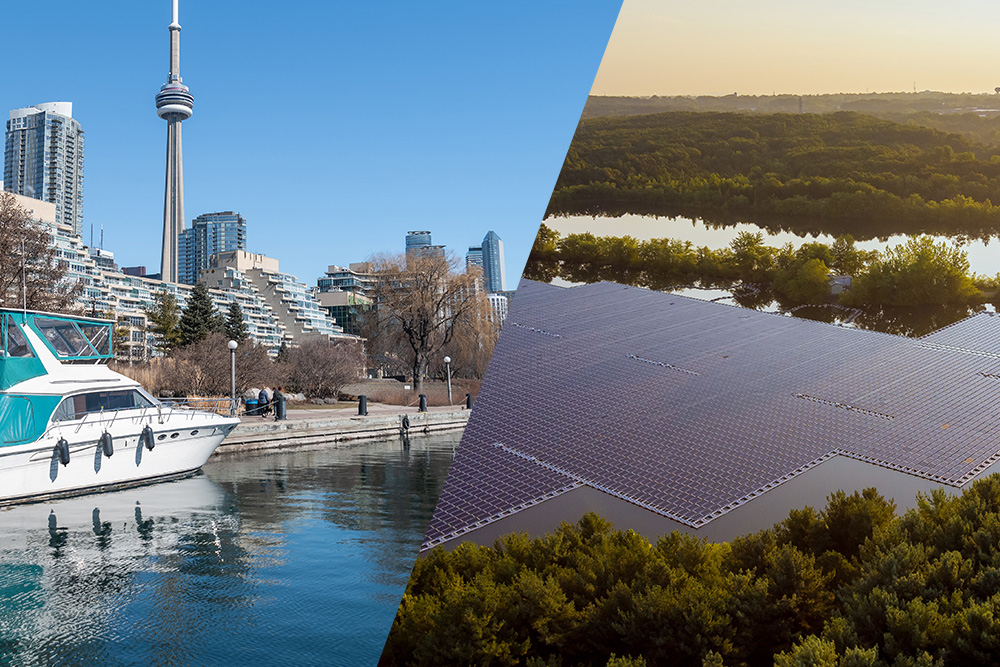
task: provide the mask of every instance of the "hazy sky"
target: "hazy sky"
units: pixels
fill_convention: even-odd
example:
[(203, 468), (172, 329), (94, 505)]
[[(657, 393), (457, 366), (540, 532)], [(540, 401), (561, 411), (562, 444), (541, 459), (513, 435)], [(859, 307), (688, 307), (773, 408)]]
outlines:
[(948, 2), (917, 0), (846, 0), (820, 3), (797, 0), (763, 0), (759, 2), (737, 2), (730, 0), (625, 0), (592, 91), (599, 95), (749, 94), (912, 91), (925, 89), (952, 92), (992, 92), (1000, 83), (1000, 3), (963, 0)]
[[(620, 6), (620, 0), (507, 1), (359, 2), (231, 0), (180, 0), (181, 74), (195, 97), (194, 116), (183, 124), (186, 219), (212, 211), (235, 210), (247, 217), (249, 250), (278, 258), (282, 269), (313, 285), (329, 264), (346, 265), (380, 251), (402, 252), (406, 230), (432, 230), (434, 240), (461, 255), (493, 228), (505, 242), (508, 276), (516, 277), (523, 267)], [(168, 72), (170, 0), (52, 0), (44, 4), (5, 1), (0, 17), (6, 29), (0, 44), (0, 119), (6, 123), (8, 110), (51, 101), (70, 101), (85, 131), (84, 225), (87, 239), (92, 223), (121, 265), (144, 265), (158, 272), (162, 229), (166, 123), (155, 115), (154, 97)]]

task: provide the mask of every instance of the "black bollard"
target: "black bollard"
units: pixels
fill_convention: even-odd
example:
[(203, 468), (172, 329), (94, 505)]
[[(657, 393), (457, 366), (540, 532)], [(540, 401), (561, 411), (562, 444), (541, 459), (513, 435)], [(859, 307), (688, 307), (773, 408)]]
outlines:
[(286, 398), (284, 394), (278, 394), (275, 403), (275, 421), (287, 419), (287, 411)]
[(359, 398), (358, 416), (368, 416), (367, 405), (367, 399), (366, 395), (360, 395)]
[(474, 403), (474, 399), (472, 394), (467, 392), (466, 397), (466, 409), (472, 410)]
[(419, 412), (427, 412), (427, 402), (425, 394), (419, 394)]

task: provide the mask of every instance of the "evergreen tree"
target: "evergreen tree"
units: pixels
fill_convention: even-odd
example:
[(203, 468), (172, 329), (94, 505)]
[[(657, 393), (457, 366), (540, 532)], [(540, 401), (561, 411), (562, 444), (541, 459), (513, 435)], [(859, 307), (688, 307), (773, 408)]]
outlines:
[(282, 341), (275, 358), (275, 361), (281, 363), (288, 362), (290, 358), (290, 351), (285, 341)]
[(209, 294), (207, 286), (203, 283), (198, 283), (194, 288), (180, 318), (179, 325), (180, 345), (187, 345), (202, 340), (209, 332), (220, 332), (224, 330), (225, 324), (224, 318), (216, 311)]
[(181, 339), (179, 327), (180, 311), (176, 298), (164, 289), (157, 293), (154, 309), (145, 311), (149, 322), (148, 329), (159, 337), (157, 349), (168, 354), (173, 348), (181, 343)]
[(243, 318), (243, 312), (241, 307), (238, 302), (233, 302), (230, 306), (226, 320), (225, 327), (225, 333), (228, 338), (242, 344), (247, 340), (248, 332), (246, 325)]

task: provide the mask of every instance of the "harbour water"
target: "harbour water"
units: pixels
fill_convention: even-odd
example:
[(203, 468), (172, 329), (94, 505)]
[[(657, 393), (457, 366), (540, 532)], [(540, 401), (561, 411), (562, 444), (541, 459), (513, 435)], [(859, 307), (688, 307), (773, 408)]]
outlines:
[(0, 665), (375, 665), (462, 432), (455, 432), (336, 448), (316, 448), (216, 457), (195, 477), (116, 492), (0, 509)]

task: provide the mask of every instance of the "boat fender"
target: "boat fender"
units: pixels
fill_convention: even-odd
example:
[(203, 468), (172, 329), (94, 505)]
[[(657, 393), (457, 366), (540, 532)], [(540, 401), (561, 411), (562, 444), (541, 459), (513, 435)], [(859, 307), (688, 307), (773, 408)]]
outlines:
[(111, 457), (114, 452), (112, 435), (106, 431), (100, 437), (99, 443), (103, 450), (104, 456)]
[(146, 448), (151, 451), (154, 449), (155, 443), (155, 438), (153, 430), (150, 425), (146, 425), (143, 430), (140, 439), (144, 440)]
[(65, 466), (69, 463), (70, 459), (69, 444), (65, 438), (61, 438), (57, 443), (56, 448), (59, 460), (62, 465)]
[(410, 421), (408, 415), (404, 415), (403, 417), (402, 424), (404, 431), (408, 431), (410, 427)]

